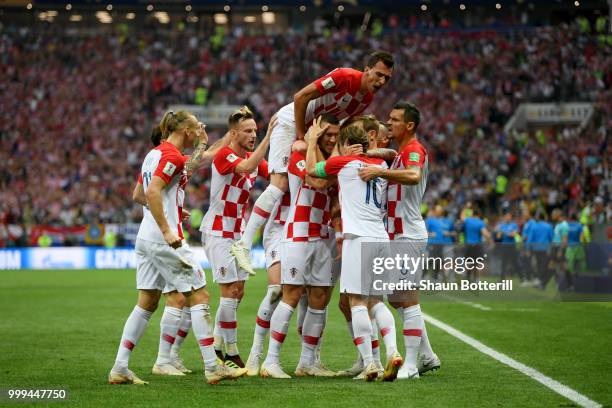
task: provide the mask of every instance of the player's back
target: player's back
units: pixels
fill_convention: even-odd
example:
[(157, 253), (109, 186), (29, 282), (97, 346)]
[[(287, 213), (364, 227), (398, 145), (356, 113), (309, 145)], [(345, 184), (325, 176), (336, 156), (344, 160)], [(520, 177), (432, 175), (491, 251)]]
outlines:
[[(166, 141), (150, 151), (146, 156), (141, 167), (141, 177), (145, 194), (154, 176), (160, 177), (166, 183), (166, 187), (161, 192), (164, 215), (173, 231), (183, 238), (180, 222), (184, 197), (184, 189), (187, 182), (187, 176), (184, 170), (185, 158), (175, 146)], [(165, 242), (162, 234), (151, 212), (145, 206), (143, 219), (138, 234), (139, 239), (156, 242)]]
[(361, 179), (358, 173), (359, 169), (367, 165), (388, 168), (384, 160), (371, 158), (363, 156), (336, 156), (326, 161), (325, 170), (327, 174), (337, 174), (340, 193), (340, 198), (343, 234), (366, 237), (388, 238), (384, 222), (386, 206), (387, 181), (379, 177), (366, 182)]

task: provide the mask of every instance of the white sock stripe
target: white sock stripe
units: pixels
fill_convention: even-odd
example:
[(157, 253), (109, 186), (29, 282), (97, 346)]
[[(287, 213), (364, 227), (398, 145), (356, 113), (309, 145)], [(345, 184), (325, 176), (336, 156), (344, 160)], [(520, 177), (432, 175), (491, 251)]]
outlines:
[(142, 308), (137, 305), (136, 305), (133, 310), (134, 311), (138, 313), (144, 318), (148, 321), (151, 317), (153, 313)]
[(447, 324), (426, 314), (423, 314), (424, 319), (429, 323), (485, 354), (498, 361), (520, 372), (537, 381), (553, 391), (579, 405), (586, 408), (600, 408), (603, 406), (597, 402), (592, 400), (587, 397), (549, 377), (536, 370), (517, 361), (504, 354), (493, 349)]
[(319, 310), (321, 309), (313, 309), (309, 307), (308, 306), (307, 311), (308, 313), (317, 314), (325, 314), (326, 312), (326, 310), (325, 309)]

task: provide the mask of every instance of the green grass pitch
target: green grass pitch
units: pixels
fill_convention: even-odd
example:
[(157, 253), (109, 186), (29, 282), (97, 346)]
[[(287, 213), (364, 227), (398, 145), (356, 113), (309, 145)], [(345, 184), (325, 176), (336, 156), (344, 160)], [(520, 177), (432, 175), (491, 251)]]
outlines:
[[(414, 381), (387, 383), (360, 383), (347, 378), (274, 380), (251, 378), (209, 386), (203, 380), (201, 359), (192, 333), (185, 342), (182, 354), (187, 366), (196, 372), (181, 378), (160, 377), (149, 374), (157, 352), (161, 304), (132, 356), (131, 369), (151, 383), (147, 387), (107, 385), (106, 377), (113, 363), (123, 325), (136, 300), (134, 270), (93, 271), (0, 271), (0, 345), (0, 388), (69, 388), (69, 401), (48, 405), (97, 406), (115, 406), (296, 407), (440, 406), (467, 407), (481, 406), (560, 407), (575, 406), (571, 402), (528, 377), (490, 358), (429, 324), (428, 331), (434, 349), (442, 360), (442, 369)], [(482, 300), (491, 310), (479, 310), (468, 304), (425, 299), (421, 305), (425, 312), (488, 345), (568, 386), (605, 406), (612, 406), (612, 357), (612, 303), (579, 303), (540, 301), (505, 302)], [(349, 366), (357, 355), (337, 306), (337, 293), (332, 301), (322, 349), (323, 360), (331, 369), (342, 369)], [(256, 311), (267, 285), (265, 271), (261, 271), (247, 283), (246, 293), (239, 310), (239, 347), (245, 361), (250, 348)], [(285, 369), (292, 374), (299, 356), (299, 346), (294, 317), (281, 356)], [(212, 305), (215, 310), (218, 304), (218, 288), (210, 282)], [(399, 334), (398, 343), (402, 350), (402, 340)]]

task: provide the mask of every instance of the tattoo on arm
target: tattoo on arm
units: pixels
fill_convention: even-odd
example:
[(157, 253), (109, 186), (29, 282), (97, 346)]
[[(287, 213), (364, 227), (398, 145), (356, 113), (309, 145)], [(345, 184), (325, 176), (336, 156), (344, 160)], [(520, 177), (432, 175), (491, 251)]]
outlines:
[(207, 143), (200, 143), (195, 149), (190, 157), (185, 164), (185, 168), (188, 173), (191, 173), (199, 167), (201, 160), (207, 148)]

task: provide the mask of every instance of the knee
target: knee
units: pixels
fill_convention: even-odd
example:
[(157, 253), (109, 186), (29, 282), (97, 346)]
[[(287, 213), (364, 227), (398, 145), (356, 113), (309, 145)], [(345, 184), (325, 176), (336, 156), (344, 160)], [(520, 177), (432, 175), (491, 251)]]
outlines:
[(166, 306), (175, 307), (173, 308), (181, 309), (185, 307), (186, 305), (186, 301), (185, 296), (177, 292), (173, 292), (169, 294), (168, 294), (166, 298)]
[(140, 292), (138, 299), (138, 306), (143, 309), (151, 313), (155, 312), (159, 304), (160, 294), (156, 294), (146, 293)]
[(271, 178), (271, 183), (276, 187), (283, 191), (283, 192), (287, 192), (289, 188), (288, 179), (287, 175), (285, 174), (273, 174)]

